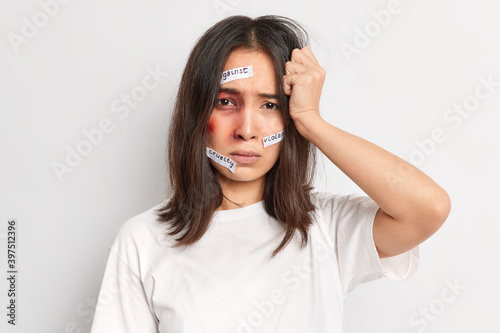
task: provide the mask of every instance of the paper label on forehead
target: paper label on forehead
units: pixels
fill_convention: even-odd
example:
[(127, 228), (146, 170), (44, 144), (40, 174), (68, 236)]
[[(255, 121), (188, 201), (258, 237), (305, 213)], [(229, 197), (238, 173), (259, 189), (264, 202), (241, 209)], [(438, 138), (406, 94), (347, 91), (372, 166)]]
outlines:
[(233, 173), (235, 172), (236, 164), (233, 160), (223, 155), (218, 153), (212, 149), (208, 147), (206, 147), (206, 154), (210, 159), (224, 167), (228, 169)]
[(235, 68), (224, 71), (223, 70), (221, 81), (220, 85), (237, 79), (254, 77), (253, 76), (253, 70), (251, 65), (249, 66)]
[(284, 135), (284, 131), (282, 131), (277, 133), (263, 138), (263, 142), (264, 148), (282, 141)]

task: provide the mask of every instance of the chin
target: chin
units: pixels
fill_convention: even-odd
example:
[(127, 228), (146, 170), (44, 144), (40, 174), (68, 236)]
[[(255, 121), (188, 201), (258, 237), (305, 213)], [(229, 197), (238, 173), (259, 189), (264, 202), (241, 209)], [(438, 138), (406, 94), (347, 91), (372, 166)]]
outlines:
[(235, 174), (226, 169), (220, 170), (217, 167), (219, 179), (222, 177), (224, 179), (242, 182), (252, 182), (263, 179), (268, 172), (253, 170), (249, 168), (241, 167), (237, 167)]

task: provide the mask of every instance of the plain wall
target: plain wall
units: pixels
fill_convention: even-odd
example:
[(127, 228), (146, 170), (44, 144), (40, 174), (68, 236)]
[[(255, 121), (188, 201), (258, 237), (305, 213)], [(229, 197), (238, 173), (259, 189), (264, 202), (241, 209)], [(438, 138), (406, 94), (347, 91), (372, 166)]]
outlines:
[[(319, 1), (203, 0), (189, 1), (81, 1), (31, 0), (0, 2), (0, 245), (2, 276), (6, 276), (7, 219), (16, 218), (18, 225), (17, 265), (18, 269), (17, 326), (7, 325), (7, 279), (0, 278), (1, 332), (88, 332), (110, 245), (124, 221), (164, 200), (166, 190), (165, 143), (171, 108), (185, 62), (198, 37), (218, 20), (235, 13), (253, 16), (276, 14), (292, 17), (307, 26), (313, 40), (312, 49), (327, 72), (321, 103), (321, 113), (330, 123), (368, 140), (415, 164), (445, 188), (451, 196), (453, 208), (446, 224), (420, 247), (420, 265), (417, 275), (405, 284), (383, 279), (360, 286), (345, 298), (345, 332), (413, 333), (418, 332), (499, 332), (500, 224), (494, 209), (498, 208), (500, 120), (500, 2), (485, 0), (473, 1)], [(318, 165), (317, 190), (341, 193), (362, 191), (328, 161), (322, 159)], [(70, 150), (86, 152), (82, 159), (70, 158), (71, 168), (66, 161)], [(59, 177), (53, 166), (67, 166)], [(155, 80), (143, 81), (153, 71), (158, 73)], [(85, 134), (94, 133), (94, 143), (89, 144)], [(126, 102), (131, 93), (136, 98)]]

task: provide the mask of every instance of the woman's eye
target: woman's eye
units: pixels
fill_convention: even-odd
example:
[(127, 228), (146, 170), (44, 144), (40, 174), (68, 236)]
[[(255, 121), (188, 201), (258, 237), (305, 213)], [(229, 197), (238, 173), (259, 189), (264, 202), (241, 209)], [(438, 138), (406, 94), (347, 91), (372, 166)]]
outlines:
[(265, 108), (270, 109), (278, 109), (278, 105), (274, 103), (268, 102), (269, 103), (265, 103), (264, 106)]
[(224, 106), (234, 106), (234, 103), (231, 101), (227, 99), (219, 99), (218, 102), (219, 105)]

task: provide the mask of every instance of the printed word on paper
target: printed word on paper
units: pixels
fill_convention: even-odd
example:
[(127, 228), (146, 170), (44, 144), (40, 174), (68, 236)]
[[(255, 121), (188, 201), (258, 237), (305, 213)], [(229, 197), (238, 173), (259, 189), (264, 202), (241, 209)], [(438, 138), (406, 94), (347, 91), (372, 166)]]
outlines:
[(253, 76), (253, 70), (251, 65), (249, 66), (235, 68), (227, 70), (222, 73), (221, 83), (219, 84), (223, 84), (237, 79), (254, 77)]
[(215, 162), (228, 169), (233, 173), (235, 172), (236, 164), (233, 160), (223, 155), (218, 153), (210, 148), (206, 147), (206, 153), (209, 158)]
[(282, 131), (280, 132), (263, 138), (263, 142), (264, 148), (282, 141), (284, 133), (284, 131)]

